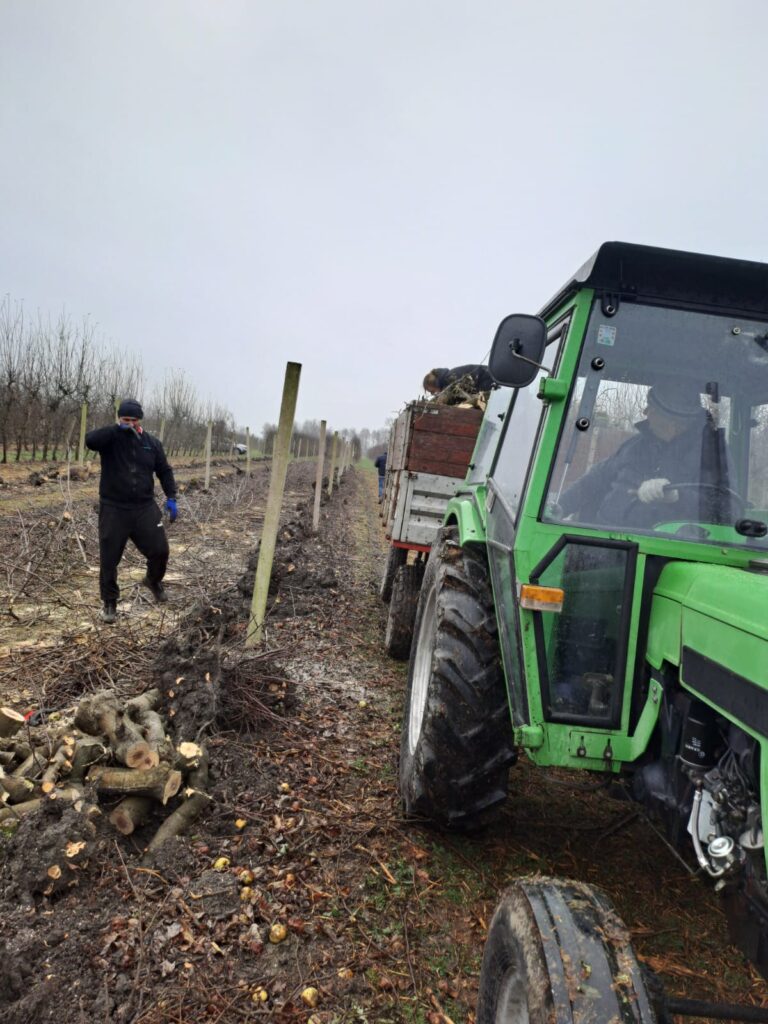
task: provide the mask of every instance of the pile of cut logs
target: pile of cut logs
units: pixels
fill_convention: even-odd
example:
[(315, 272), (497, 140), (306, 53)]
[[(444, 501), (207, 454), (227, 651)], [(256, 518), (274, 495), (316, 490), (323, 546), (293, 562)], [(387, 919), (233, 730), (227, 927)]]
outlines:
[(9, 707), (0, 707), (0, 829), (39, 808), (47, 800), (59, 800), (90, 816), (98, 812), (97, 804), (112, 804), (108, 819), (122, 835), (129, 835), (177, 795), (180, 803), (159, 828), (147, 849), (151, 852), (173, 835), (180, 834), (199, 814), (210, 798), (206, 793), (208, 768), (206, 752), (195, 742), (182, 742), (175, 746), (166, 733), (165, 724), (158, 711), (160, 692), (153, 689), (123, 702), (111, 689), (85, 696), (69, 714), (51, 715), (43, 725), (30, 725), (21, 714)]

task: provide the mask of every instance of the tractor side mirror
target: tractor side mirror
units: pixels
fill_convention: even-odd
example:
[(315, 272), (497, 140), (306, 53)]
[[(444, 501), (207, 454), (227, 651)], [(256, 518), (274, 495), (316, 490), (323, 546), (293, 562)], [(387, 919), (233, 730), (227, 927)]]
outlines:
[(492, 347), (489, 362), (489, 369), (496, 382), (502, 385), (517, 388), (523, 388), (530, 384), (536, 376), (538, 370), (545, 369), (541, 364), (547, 341), (547, 326), (540, 317), (524, 314), (514, 314), (504, 318), (498, 328)]

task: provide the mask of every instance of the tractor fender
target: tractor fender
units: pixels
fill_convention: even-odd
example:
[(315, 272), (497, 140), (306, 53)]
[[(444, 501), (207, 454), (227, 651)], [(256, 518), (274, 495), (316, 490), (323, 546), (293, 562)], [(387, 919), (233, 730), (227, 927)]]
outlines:
[(444, 518), (444, 526), (452, 525), (457, 527), (460, 547), (470, 543), (485, 543), (486, 539), (485, 519), (478, 502), (479, 495), (473, 491), (458, 494), (449, 501)]

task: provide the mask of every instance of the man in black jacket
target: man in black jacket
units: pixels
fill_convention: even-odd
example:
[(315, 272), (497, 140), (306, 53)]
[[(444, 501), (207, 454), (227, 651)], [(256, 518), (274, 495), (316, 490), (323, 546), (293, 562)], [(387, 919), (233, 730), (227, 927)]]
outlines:
[(99, 529), (100, 555), (100, 588), (103, 604), (102, 619), (107, 623), (114, 623), (120, 591), (117, 582), (117, 568), (128, 540), (132, 541), (147, 560), (147, 570), (142, 583), (148, 587), (158, 602), (165, 602), (167, 598), (162, 582), (167, 566), (169, 547), (160, 509), (154, 499), (154, 474), (158, 477), (167, 499), (166, 505), (171, 523), (177, 518), (176, 487), (173, 473), (160, 441), (142, 429), (143, 410), (136, 400), (122, 401), (118, 409), (118, 424), (92, 430), (86, 436), (86, 447), (101, 454)]

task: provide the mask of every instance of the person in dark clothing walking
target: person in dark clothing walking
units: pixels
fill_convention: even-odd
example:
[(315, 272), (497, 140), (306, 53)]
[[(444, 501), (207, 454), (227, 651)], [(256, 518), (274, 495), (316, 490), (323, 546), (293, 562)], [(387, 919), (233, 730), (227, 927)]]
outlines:
[(374, 465), (378, 473), (378, 492), (379, 502), (381, 502), (383, 498), (384, 486), (386, 470), (387, 453), (386, 451), (375, 458)]
[(117, 582), (117, 568), (129, 538), (147, 560), (147, 572), (142, 582), (160, 603), (168, 599), (162, 583), (167, 567), (169, 547), (160, 509), (154, 499), (154, 478), (156, 474), (166, 497), (166, 507), (171, 523), (177, 518), (176, 483), (161, 442), (143, 429), (140, 422), (144, 415), (141, 405), (136, 400), (123, 400), (118, 409), (118, 423), (90, 431), (86, 436), (86, 446), (101, 455), (99, 526), (100, 560), (100, 590), (103, 603), (102, 618), (105, 623), (114, 623), (120, 591)]

